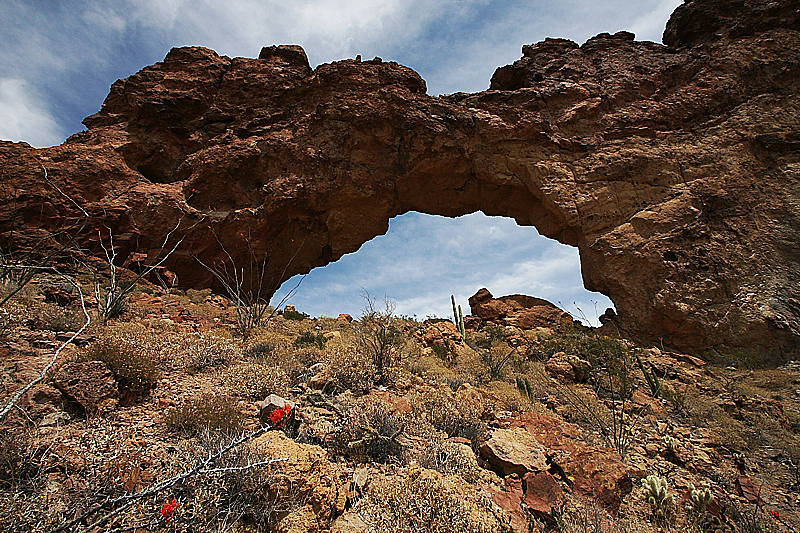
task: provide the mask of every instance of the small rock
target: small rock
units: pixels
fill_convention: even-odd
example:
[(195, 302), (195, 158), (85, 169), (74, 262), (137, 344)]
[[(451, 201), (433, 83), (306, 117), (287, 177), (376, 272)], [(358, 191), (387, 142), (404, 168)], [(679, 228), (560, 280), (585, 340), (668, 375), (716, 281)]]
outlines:
[(262, 403), (260, 408), (259, 417), (260, 422), (263, 424), (270, 422), (270, 418), (274, 410), (290, 406), (292, 410), (289, 418), (294, 418), (295, 413), (294, 409), (295, 407), (295, 403), (273, 394), (270, 394)]

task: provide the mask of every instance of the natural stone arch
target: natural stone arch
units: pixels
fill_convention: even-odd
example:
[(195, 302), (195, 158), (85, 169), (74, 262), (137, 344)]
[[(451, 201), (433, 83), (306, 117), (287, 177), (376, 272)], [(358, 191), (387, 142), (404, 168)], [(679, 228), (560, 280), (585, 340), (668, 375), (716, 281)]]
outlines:
[[(70, 196), (119, 233), (122, 256), (135, 250), (153, 250), (183, 212), (200, 224), (190, 234), (192, 248), (174, 256), (171, 266), (184, 284), (201, 285), (211, 281), (191, 254), (210, 260), (224, 258), (219, 242), (241, 263), (246, 253), (245, 237), (259, 257), (267, 256), (270, 277), (284, 278), (333, 261), (386, 230), (388, 219), (409, 210), (453, 216), (479, 210), (536, 226), (540, 233), (579, 248), (585, 286), (610, 296), (616, 305), (620, 332), (648, 342), (662, 337), (667, 345), (697, 352), (743, 350), (775, 355), (797, 351), (800, 334), (800, 265), (797, 132), (800, 128), (800, 21), (790, 1), (731, 4), (717, 0), (695, 0), (679, 7), (664, 33), (666, 45), (634, 41), (632, 33), (601, 34), (580, 45), (559, 38), (524, 47), (522, 59), (497, 71), (487, 92), (436, 97), (425, 95), (425, 83), (414, 71), (391, 62), (346, 60), (311, 69), (300, 47), (268, 47), (258, 59), (228, 58), (199, 47), (173, 49), (164, 61), (114, 84), (101, 112), (86, 119), (88, 131), (74, 135), (62, 146), (39, 150), (21, 144), (2, 143), (3, 179), (31, 195), (0, 207), (1, 229), (41, 225), (42, 197), (48, 202), (48, 224), (75, 217), (75, 206), (41, 183), (42, 164)], [(716, 28), (712, 36), (699, 29)]]

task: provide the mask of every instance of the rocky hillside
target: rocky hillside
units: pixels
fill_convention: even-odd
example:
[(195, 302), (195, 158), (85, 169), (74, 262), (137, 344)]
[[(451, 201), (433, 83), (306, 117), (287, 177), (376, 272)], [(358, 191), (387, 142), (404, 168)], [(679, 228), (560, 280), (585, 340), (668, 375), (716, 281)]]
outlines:
[[(639, 532), (662, 531), (796, 532), (800, 523), (800, 365), (758, 370), (746, 357), (717, 366), (660, 345), (642, 346), (582, 326), (544, 300), (518, 295), (494, 299), (484, 288), (471, 299), (472, 313), (457, 322), (439, 318), (418, 322), (393, 315), (391, 302), (368, 301), (363, 317), (310, 318), (290, 306), (248, 328), (241, 309), (209, 290), (167, 291), (140, 279), (104, 322), (96, 310), (112, 279), (79, 273), (66, 277), (44, 272), (0, 306), (0, 394), (3, 416), (0, 420), (0, 529), (9, 532), (83, 531), (405, 532)], [(9, 296), (18, 282), (5, 278), (0, 296)], [(133, 281), (135, 273), (119, 269), (119, 279)], [(43, 380), (24, 391), (44, 371)]]
[(266, 46), (257, 59), (224, 57), (200, 47), (172, 49), (164, 60), (114, 84), (100, 112), (85, 119), (86, 129), (59, 146), (38, 151), (23, 143), (0, 143), (0, 172), (5, 186), (0, 201), (0, 230), (4, 249), (23, 250), (41, 242), (42, 230), (70, 229), (70, 237), (102, 258), (109, 237), (95, 230), (106, 227), (114, 235), (118, 265), (139, 252), (155, 258), (168, 235), (185, 239), (165, 264), (184, 288), (221, 287), (212, 274), (197, 264), (230, 261), (239, 269), (262, 265), (273, 283), (335, 260), (386, 230), (389, 218), (413, 210), (452, 217), (479, 210), (536, 226), (540, 233), (579, 248), (585, 287), (609, 295), (617, 308), (616, 327), (625, 336), (709, 357), (745, 352), (781, 361), (797, 351), (800, 337), (798, 159), (800, 56), (800, 17), (796, 0), (690, 0), (678, 7), (667, 25), (663, 44), (636, 41), (632, 33), (599, 34), (582, 45), (556, 38), (523, 47), (521, 59), (496, 71), (486, 92), (435, 97), (427, 95), (425, 83), (413, 70), (381, 59), (340, 61), (311, 69), (303, 50), (295, 46)]

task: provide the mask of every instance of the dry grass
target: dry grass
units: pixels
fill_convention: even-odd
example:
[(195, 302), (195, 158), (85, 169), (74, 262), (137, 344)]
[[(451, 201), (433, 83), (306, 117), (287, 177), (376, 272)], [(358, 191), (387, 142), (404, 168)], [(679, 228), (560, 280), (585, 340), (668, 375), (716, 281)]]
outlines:
[(455, 531), (466, 533), (498, 533), (507, 531), (507, 517), (504, 512), (497, 508), (486, 495), (465, 484), (460, 477), (443, 476), (431, 470), (402, 470), (397, 477), (387, 480), (379, 479), (371, 483), (368, 493), (354, 506), (353, 511), (370, 527), (369, 531), (392, 533), (416, 533), (422, 531), (434, 533), (449, 533)]
[(170, 429), (190, 436), (202, 434), (204, 432), (219, 432), (229, 436), (243, 430), (244, 420), (233, 399), (225, 395), (208, 393), (193, 397), (180, 406), (171, 410), (166, 414), (164, 422)]
[(291, 384), (290, 377), (282, 368), (254, 362), (240, 364), (224, 369), (221, 373), (222, 381), (234, 392), (254, 401), (261, 401), (272, 393), (286, 398)]

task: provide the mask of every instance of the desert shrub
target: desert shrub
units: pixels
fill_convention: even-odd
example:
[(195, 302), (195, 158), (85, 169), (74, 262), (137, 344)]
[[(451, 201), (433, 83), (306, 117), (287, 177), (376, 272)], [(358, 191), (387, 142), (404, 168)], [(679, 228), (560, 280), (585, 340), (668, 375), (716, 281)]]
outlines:
[(309, 346), (312, 347), (316, 347), (323, 349), (328, 339), (321, 333), (317, 333), (315, 334), (309, 331), (306, 331), (292, 343), (293, 345), (300, 348)]
[(472, 444), (476, 448), (487, 430), (487, 423), (483, 420), (484, 408), (448, 389), (439, 388), (420, 394), (412, 393), (409, 400), (415, 413), (434, 428), (444, 433), (449, 437), (460, 437), (468, 439)]
[[(275, 531), (279, 520), (303, 504), (307, 496), (301, 493), (297, 482), (287, 487), (280, 482), (282, 463), (264, 464), (275, 457), (255, 446), (242, 445), (234, 448), (219, 457), (213, 466), (213, 471), (187, 478), (166, 493), (161, 493), (158, 498), (149, 505), (149, 510), (158, 510), (162, 504), (174, 496), (180, 504), (174, 519), (165, 531), (230, 533), (236, 531), (256, 533)], [(181, 442), (173, 454), (165, 476), (174, 475), (205, 457), (214, 454), (231, 442), (232, 437), (223, 433), (202, 431), (195, 438)]]
[(165, 417), (165, 423), (171, 430), (190, 435), (197, 435), (205, 430), (227, 434), (239, 432), (244, 424), (244, 418), (230, 397), (223, 395), (203, 394), (190, 398), (185, 404), (169, 411)]
[(43, 451), (36, 447), (30, 435), (25, 430), (5, 430), (0, 433), (0, 486), (9, 491), (28, 493), (47, 482), (42, 476), (42, 457)]
[(359, 349), (370, 357), (376, 374), (377, 384), (388, 384), (390, 369), (400, 361), (406, 339), (399, 320), (394, 315), (395, 303), (385, 297), (382, 306), (377, 305), (376, 301), (365, 295), (366, 306), (357, 326)]
[(137, 394), (143, 394), (155, 385), (161, 374), (161, 360), (165, 347), (157, 336), (139, 324), (121, 323), (107, 328), (98, 339), (82, 350), (78, 357), (78, 361), (88, 361), (95, 360), (104, 362), (112, 372), (121, 389)]
[(420, 466), (448, 475), (458, 475), (469, 483), (476, 483), (480, 477), (480, 470), (473, 452), (462, 444), (441, 440), (435, 440), (423, 450), (419, 460)]
[(246, 355), (256, 357), (274, 350), (288, 349), (292, 346), (292, 341), (289, 335), (280, 333), (273, 331), (267, 327), (262, 326), (251, 330), (250, 334), (246, 339), (244, 351)]
[(498, 402), (497, 408), (508, 411), (525, 412), (530, 411), (532, 406), (531, 400), (521, 394), (515, 385), (502, 381), (494, 381), (487, 384), (485, 387)]
[(355, 392), (368, 391), (376, 380), (376, 371), (368, 354), (358, 350), (352, 345), (345, 342), (335, 342), (331, 341), (324, 352), (324, 363), (333, 380), (341, 389), (349, 389)]
[(198, 290), (189, 288), (191, 289), (187, 289), (186, 294), (190, 301), (196, 305), (204, 304), (206, 300), (212, 293), (211, 289), (206, 289)]
[(269, 395), (274, 394), (285, 397), (291, 385), (289, 376), (283, 369), (269, 365), (249, 362), (228, 368), (223, 371), (223, 381), (233, 390), (252, 400), (261, 401)]
[(633, 348), (627, 341), (604, 335), (586, 333), (580, 329), (569, 328), (566, 332), (553, 335), (540, 336), (538, 342), (531, 345), (531, 352), (534, 357), (542, 361), (546, 361), (553, 355), (559, 352), (577, 356), (588, 361), (592, 366), (592, 374), (590, 380), (597, 391), (611, 393), (610, 389), (616, 389), (613, 394), (629, 397), (634, 388), (633, 379), (635, 363), (635, 354), (638, 348)]
[(384, 462), (391, 458), (402, 460), (405, 458), (406, 447), (403, 441), (402, 433), (409, 421), (407, 416), (393, 411), (390, 405), (381, 399), (371, 396), (363, 396), (348, 406), (342, 426), (335, 436), (337, 451), (358, 460), (372, 459), (377, 461)]
[(197, 335), (189, 344), (188, 348), (190, 364), (190, 369), (194, 371), (199, 371), (206, 368), (215, 367), (226, 364), (242, 354), (242, 350), (238, 343), (232, 339), (223, 337), (209, 333)]
[(497, 533), (508, 531), (506, 514), (495, 506), (487, 495), (467, 485), (458, 477), (443, 477), (435, 472), (420, 469), (405, 472), (405, 476), (387, 480), (379, 479), (372, 482), (366, 496), (352, 508), (372, 530), (390, 533), (409, 533), (423, 531), (434, 533), (458, 531), (465, 533)]
[(256, 359), (262, 359), (269, 355), (276, 349), (276, 345), (269, 342), (261, 342), (254, 344), (249, 344), (242, 353), (246, 356)]
[(309, 314), (299, 312), (293, 309), (287, 309), (289, 310), (284, 310), (283, 317), (288, 320), (299, 321), (310, 318)]
[(76, 331), (82, 327), (86, 321), (85, 315), (81, 309), (62, 307), (57, 304), (44, 304), (36, 305), (28, 325), (33, 329), (52, 331), (56, 332), (71, 331)]

